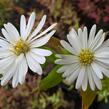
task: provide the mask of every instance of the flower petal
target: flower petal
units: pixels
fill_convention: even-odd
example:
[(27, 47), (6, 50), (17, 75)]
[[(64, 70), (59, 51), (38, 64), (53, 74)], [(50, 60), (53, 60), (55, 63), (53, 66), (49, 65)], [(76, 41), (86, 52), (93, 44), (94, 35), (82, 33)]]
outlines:
[(87, 41), (88, 33), (87, 27), (84, 27), (83, 31), (82, 40), (83, 48), (87, 49), (85, 48), (89, 47), (87, 45), (88, 39)]
[(66, 71), (67, 68), (68, 70), (69, 66), (70, 65), (65, 65), (61, 67), (57, 70), (58, 73), (62, 73)]
[(36, 60), (32, 58), (29, 54), (28, 52), (26, 55), (27, 62), (30, 69), (34, 72), (35, 72), (40, 75), (42, 74), (42, 68), (41, 67)]
[[(82, 90), (85, 91), (87, 90), (88, 80), (88, 74), (86, 73), (84, 76), (84, 78), (82, 82)], [(86, 72), (88, 71), (86, 67)]]
[(78, 76), (80, 72), (80, 68), (77, 69), (68, 77), (66, 79), (70, 84), (74, 82)]
[(36, 48), (32, 48), (34, 49), (31, 49), (31, 53), (32, 52), (38, 55), (43, 56), (49, 56), (53, 53), (51, 51), (43, 49)]
[(62, 76), (65, 77), (70, 77), (78, 68), (79, 70), (79, 66), (80, 67), (78, 63), (77, 64), (73, 64), (69, 65), (70, 66), (66, 69), (65, 70), (65, 71)]
[[(19, 33), (15, 35), (15, 34), (17, 30), (15, 32), (15, 27), (10, 24), (11, 23), (6, 23), (8, 24), (4, 24), (4, 26), (7, 32), (8, 40), (9, 38), (11, 42), (14, 43), (15, 43), (15, 40), (16, 42), (19, 38), (19, 36), (17, 36)], [(13, 30), (14, 27), (14, 32)], [(11, 25), (11, 27), (9, 26)], [(6, 34), (6, 33), (5, 32), (5, 34)]]
[(4, 49), (9, 49), (11, 45), (10, 43), (2, 39), (0, 39), (0, 47), (2, 47)]
[(82, 67), (78, 76), (76, 83), (76, 89), (79, 89), (81, 87), (83, 79), (84, 79), (85, 71), (86, 69), (83, 67)]
[(4, 70), (9, 68), (9, 66), (15, 62), (16, 57), (12, 55), (13, 56), (9, 56), (5, 58), (0, 60), (0, 69)]
[(31, 48), (38, 47), (45, 45), (50, 39), (56, 31), (54, 30), (52, 31), (46, 35), (34, 41), (30, 44)]
[[(23, 84), (25, 80), (25, 77), (27, 73), (28, 69), (28, 67), (25, 56), (23, 55), (25, 54), (21, 54), (18, 58), (20, 59), (17, 59), (17, 61), (19, 68), (18, 75), (18, 79), (21, 85), (22, 84)], [(21, 63), (22, 63), (22, 64), (21, 65)]]
[(93, 70), (97, 76), (98, 78), (103, 79), (103, 75), (101, 70), (97, 64), (98, 63), (93, 62), (91, 65)]
[(92, 43), (90, 43), (92, 44), (88, 46), (92, 49), (93, 49), (98, 45), (101, 38), (102, 38), (103, 30), (102, 29), (100, 30), (99, 31), (95, 37)]
[(100, 90), (102, 89), (102, 84), (100, 80), (95, 73), (92, 74), (94, 82), (97, 88)]
[(94, 24), (91, 29), (89, 35), (88, 45), (92, 45), (91, 44), (94, 40), (95, 35), (96, 31), (96, 25)]
[(67, 38), (69, 42), (75, 50), (77, 52), (80, 50), (81, 46), (79, 42), (79, 41), (76, 31), (73, 29), (72, 29), (67, 36)]
[(22, 40), (26, 40), (27, 36), (26, 35), (26, 19), (24, 15), (22, 15), (20, 21), (20, 31), (21, 37), (24, 39)]
[(45, 57), (35, 54), (31, 52), (29, 52), (29, 55), (35, 60), (37, 60), (35, 61), (41, 64), (44, 64), (46, 60)]
[(91, 90), (93, 90), (94, 92), (95, 88), (95, 84), (93, 79), (93, 75), (94, 71), (93, 73), (92, 68), (89, 67), (87, 70), (88, 77), (89, 83)]
[(16, 70), (16, 64), (13, 64), (6, 72), (1, 79), (1, 85), (3, 86), (7, 84), (10, 79), (11, 79), (14, 74)]
[(7, 31), (3, 28), (2, 27), (2, 31), (1, 29), (3, 35), (7, 40), (8, 41), (13, 44), (14, 40), (13, 40), (12, 36), (9, 35)]
[(17, 68), (16, 67), (16, 71), (15, 71), (13, 76), (12, 83), (13, 88), (17, 87), (19, 81), (18, 78), (18, 73), (19, 69)]
[(7, 23), (7, 24), (10, 29), (11, 34), (12, 34), (15, 39), (15, 40), (19, 40), (20, 36), (18, 31), (14, 25), (10, 23)]
[(38, 37), (36, 35), (38, 34), (44, 25), (46, 20), (46, 15), (44, 15), (36, 28), (32, 33), (30, 37), (31, 40), (34, 36)]
[(46, 34), (48, 33), (46, 32), (48, 32), (54, 28), (57, 24), (58, 23), (55, 23), (53, 24), (44, 31), (42, 32), (38, 35), (36, 36), (38, 37), (34, 37), (31, 41), (33, 41), (37, 39)]
[(26, 29), (26, 36), (28, 37), (32, 29), (35, 22), (35, 12), (32, 12), (31, 16), (29, 18), (28, 23)]

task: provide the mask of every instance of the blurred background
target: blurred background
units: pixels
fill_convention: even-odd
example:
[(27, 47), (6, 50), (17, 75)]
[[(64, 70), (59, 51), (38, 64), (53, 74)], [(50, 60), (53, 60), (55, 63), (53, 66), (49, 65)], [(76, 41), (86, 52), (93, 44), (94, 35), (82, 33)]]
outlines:
[[(106, 31), (109, 31), (109, 0), (0, 0), (0, 28), (2, 28), (4, 23), (10, 22), (14, 24), (18, 29), (19, 31), (19, 23), (21, 14), (24, 14), (28, 20), (28, 18), (32, 11), (36, 11), (36, 26), (44, 14), (48, 15), (47, 16), (46, 26), (45, 24), (44, 28), (46, 28), (52, 24), (52, 23), (57, 22), (58, 24), (56, 28), (57, 30), (56, 34), (53, 36), (61, 39), (65, 39), (66, 41), (66, 36), (71, 28), (73, 27), (76, 29), (85, 25), (90, 29), (93, 24), (97, 24), (98, 29), (103, 28), (105, 32)], [(62, 83), (57, 86), (56, 87), (44, 92), (39, 92), (31, 93), (34, 88), (39, 86), (38, 85), (39, 81), (40, 83), (40, 79), (47, 75), (48, 72), (54, 67), (53, 63), (49, 63), (43, 68), (44, 70), (44, 75), (40, 78), (37, 74), (33, 74), (30, 70), (26, 78), (25, 84), (24, 85), (20, 85), (15, 89), (12, 88), (10, 83), (4, 87), (0, 87), (0, 109), (81, 109), (81, 96), (80, 96), (78, 91), (76, 91), (73, 87), (69, 87), (65, 85)], [(108, 89), (101, 91), (96, 99), (90, 108), (91, 109), (109, 109), (108, 98), (109, 93), (109, 89), (107, 90)], [(71, 90), (74, 89), (73, 91)]]

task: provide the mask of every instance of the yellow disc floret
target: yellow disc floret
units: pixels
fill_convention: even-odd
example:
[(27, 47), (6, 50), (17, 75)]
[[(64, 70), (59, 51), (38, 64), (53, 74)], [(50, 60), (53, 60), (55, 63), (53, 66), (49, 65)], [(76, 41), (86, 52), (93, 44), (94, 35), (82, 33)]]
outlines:
[(82, 49), (82, 50), (79, 55), (79, 59), (81, 64), (84, 65), (88, 65), (92, 63), (94, 59), (94, 54), (90, 51), (92, 50), (86, 49)]
[(30, 48), (27, 42), (23, 41), (21, 38), (16, 44), (14, 47), (14, 51), (16, 55), (20, 55), (21, 53), (25, 53), (29, 51)]

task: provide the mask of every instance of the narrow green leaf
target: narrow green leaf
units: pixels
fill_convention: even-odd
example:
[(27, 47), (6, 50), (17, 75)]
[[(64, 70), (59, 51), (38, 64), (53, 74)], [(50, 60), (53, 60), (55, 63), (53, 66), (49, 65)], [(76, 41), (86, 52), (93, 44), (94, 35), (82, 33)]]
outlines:
[(57, 68), (58, 70), (59, 66), (57, 66), (43, 79), (42, 79), (39, 86), (40, 90), (46, 90), (51, 88), (57, 85), (62, 81), (62, 77), (61, 74), (57, 73)]
[(82, 101), (82, 109), (88, 109), (89, 107), (93, 102), (97, 94), (96, 91), (93, 91), (88, 88), (87, 91), (83, 92), (84, 91), (81, 91)]

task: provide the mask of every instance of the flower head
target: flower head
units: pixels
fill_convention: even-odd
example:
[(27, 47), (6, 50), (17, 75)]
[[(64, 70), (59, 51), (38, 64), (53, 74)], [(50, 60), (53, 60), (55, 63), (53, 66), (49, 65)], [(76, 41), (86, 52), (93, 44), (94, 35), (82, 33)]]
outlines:
[(70, 53), (68, 54), (58, 54), (56, 55), (59, 59), (56, 60), (56, 63), (62, 65), (58, 70), (59, 73), (63, 73), (63, 75), (69, 83), (73, 83), (76, 79), (76, 89), (80, 89), (81, 87), (84, 92), (87, 88), (89, 82), (89, 84), (91, 89), (94, 90), (95, 90), (95, 88), (101, 89), (102, 88), (101, 79), (103, 79), (103, 75), (109, 77), (109, 40), (105, 41), (104, 42), (105, 36), (105, 34), (102, 29), (96, 34), (96, 25), (93, 25), (91, 29), (88, 38), (88, 34), (87, 27), (84, 27), (83, 30), (79, 28), (77, 33), (74, 29), (71, 30), (67, 36), (69, 43), (63, 40), (61, 40), (61, 45)]
[(56, 23), (52, 25), (44, 31), (40, 33), (39, 33), (42, 28), (44, 25), (46, 19), (46, 15), (44, 15), (36, 28), (32, 31), (35, 21), (35, 13), (33, 12), (29, 18), (27, 25), (26, 23), (26, 19), (24, 15), (21, 16), (20, 23), (20, 34), (13, 24), (10, 23), (4, 24), (4, 28), (2, 28), (2, 33), (4, 37), (0, 37), (0, 52), (1, 50), (0, 57), (0, 68), (3, 69), (4, 73), (2, 73), (1, 84), (2, 85), (3, 85), (7, 84), (10, 79), (12, 78), (12, 86), (15, 87), (16, 87), (18, 83), (22, 84), (25, 80), (25, 77), (28, 70), (28, 67), (34, 72), (40, 75), (42, 74), (42, 69), (40, 65), (40, 64), (44, 64), (46, 60), (44, 56), (48, 56), (52, 54), (51, 51), (39, 48), (40, 47), (46, 44), (55, 32), (55, 30), (51, 30), (56, 26)]

